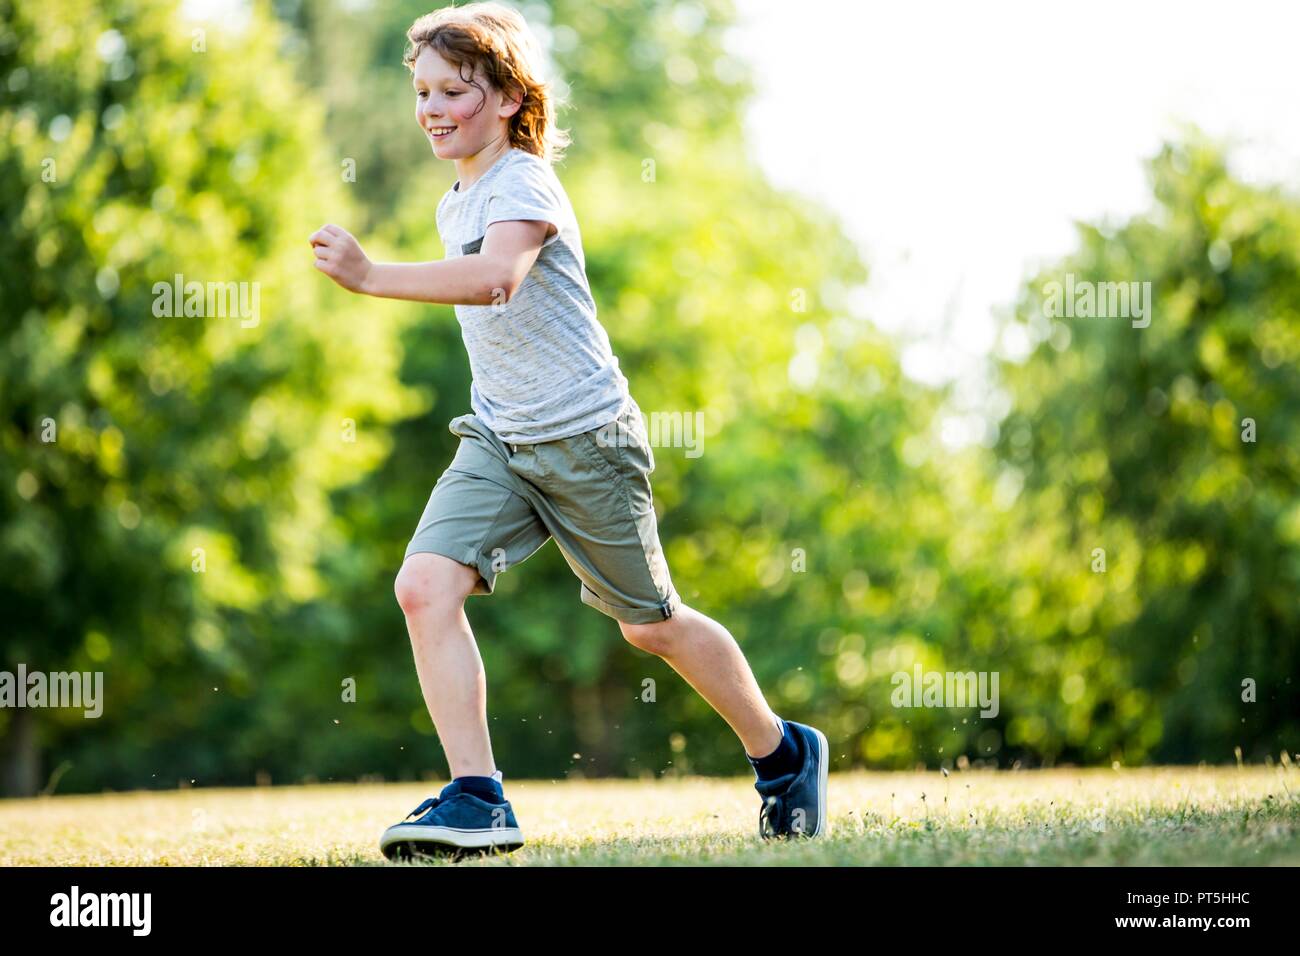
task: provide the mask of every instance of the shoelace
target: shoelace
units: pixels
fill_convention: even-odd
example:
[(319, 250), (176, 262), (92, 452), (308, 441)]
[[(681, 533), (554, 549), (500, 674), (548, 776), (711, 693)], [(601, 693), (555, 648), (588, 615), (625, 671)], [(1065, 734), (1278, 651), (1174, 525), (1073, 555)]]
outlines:
[(421, 815), (426, 811), (436, 806), (441, 802), (441, 798), (428, 798), (407, 815), (406, 820), (413, 816), (417, 816)]
[(779, 834), (783, 825), (783, 803), (778, 796), (768, 796), (764, 800), (760, 810), (760, 832), (767, 836), (775, 836)]

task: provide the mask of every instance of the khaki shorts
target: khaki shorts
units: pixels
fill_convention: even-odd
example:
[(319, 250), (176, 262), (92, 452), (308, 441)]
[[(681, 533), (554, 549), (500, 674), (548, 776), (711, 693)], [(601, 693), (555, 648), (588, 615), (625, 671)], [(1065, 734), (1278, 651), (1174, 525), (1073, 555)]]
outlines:
[(473, 594), (491, 594), (497, 574), (524, 561), (552, 537), (581, 583), (580, 600), (614, 618), (627, 623), (652, 623), (670, 618), (680, 607), (660, 545), (649, 477), (655, 466), (641, 411), (631, 397), (621, 415), (606, 426), (568, 438), (529, 445), (504, 444), (475, 414), (460, 415), (449, 423), (449, 430), (462, 439), (454, 459), (435, 485), (406, 554), (436, 553), (476, 568), (481, 576)]

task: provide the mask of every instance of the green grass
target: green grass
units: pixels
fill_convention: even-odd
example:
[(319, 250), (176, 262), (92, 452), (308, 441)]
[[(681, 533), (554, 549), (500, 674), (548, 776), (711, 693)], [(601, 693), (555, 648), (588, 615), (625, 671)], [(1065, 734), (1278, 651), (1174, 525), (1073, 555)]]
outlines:
[[(953, 772), (833, 774), (830, 786), (830, 834), (816, 840), (766, 842), (757, 838), (758, 799), (750, 778), (641, 781), (506, 782), (528, 845), (507, 857), (408, 865), (868, 865), (1300, 865), (1300, 777), (1293, 766), (1275, 767)], [(376, 848), (379, 834), (441, 785), (432, 783), (186, 790), (0, 801), (0, 865), (387, 865)]]

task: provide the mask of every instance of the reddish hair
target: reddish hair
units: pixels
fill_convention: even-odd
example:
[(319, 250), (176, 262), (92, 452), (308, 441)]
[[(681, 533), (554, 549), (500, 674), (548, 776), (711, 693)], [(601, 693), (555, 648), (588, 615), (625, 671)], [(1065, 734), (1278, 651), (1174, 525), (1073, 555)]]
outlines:
[(521, 14), (499, 3), (488, 0), (459, 7), (449, 6), (420, 17), (407, 31), (408, 46), (403, 57), (404, 64), (411, 70), (423, 48), (430, 47), (464, 74), (464, 67), (469, 65), (471, 78), (464, 81), (478, 86), (472, 78), (479, 69), (494, 88), (512, 98), (522, 96), (521, 106), (509, 120), (508, 134), (511, 145), (551, 162), (557, 161), (570, 141), (568, 133), (555, 126), (555, 105), (550, 84), (541, 79), (539, 46)]

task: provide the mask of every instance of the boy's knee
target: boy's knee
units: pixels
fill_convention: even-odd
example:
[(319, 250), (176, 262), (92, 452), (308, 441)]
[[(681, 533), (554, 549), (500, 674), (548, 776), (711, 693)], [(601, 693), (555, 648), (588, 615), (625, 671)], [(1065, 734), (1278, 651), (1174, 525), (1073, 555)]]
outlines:
[(473, 591), (480, 575), (476, 569), (441, 555), (429, 553), (416, 553), (405, 560), (394, 584), (395, 596), (404, 613), (409, 616), (431, 609), (451, 609), (459, 606)]
[(635, 624), (619, 621), (620, 629), (626, 641), (639, 649), (662, 657), (670, 651), (673, 641), (676, 636), (681, 618), (675, 616), (666, 620), (643, 624)]

